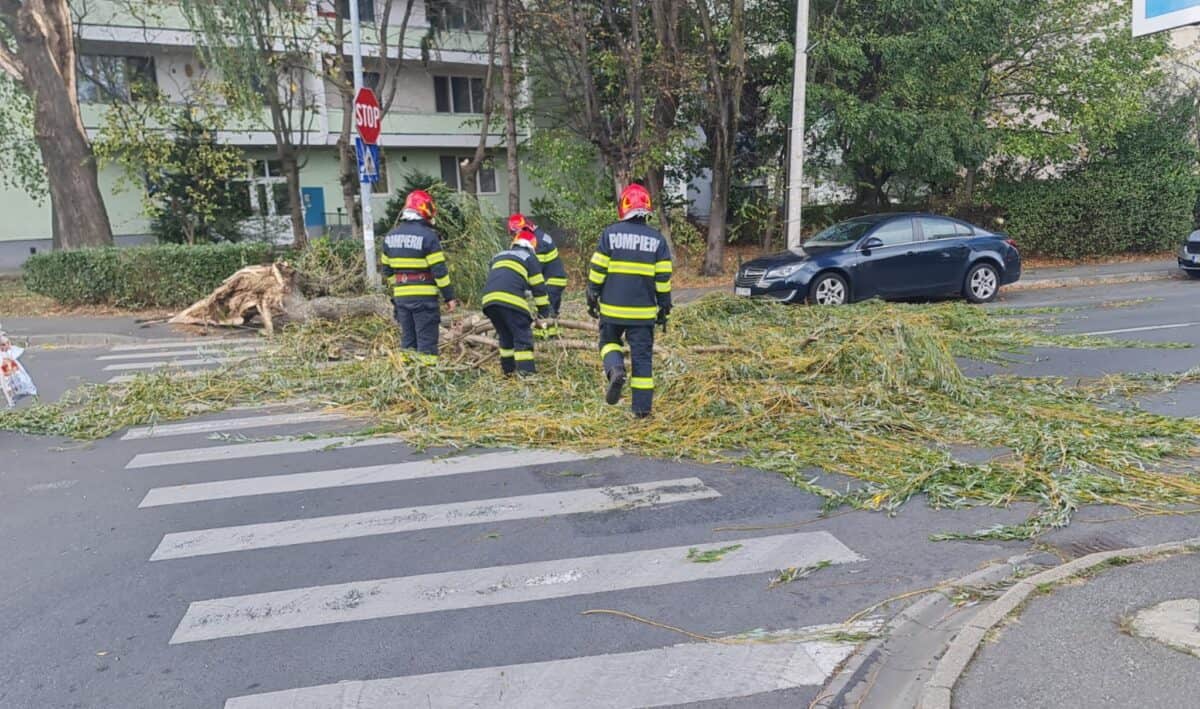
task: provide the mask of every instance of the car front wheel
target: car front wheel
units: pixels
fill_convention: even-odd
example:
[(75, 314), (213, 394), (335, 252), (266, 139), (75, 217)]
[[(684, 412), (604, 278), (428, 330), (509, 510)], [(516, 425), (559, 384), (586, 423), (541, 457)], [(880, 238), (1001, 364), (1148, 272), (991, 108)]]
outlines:
[(808, 299), (810, 303), (820, 305), (841, 305), (848, 302), (848, 285), (845, 279), (834, 273), (829, 273), (818, 276), (811, 285)]
[(966, 277), (963, 292), (964, 297), (971, 303), (989, 303), (997, 297), (999, 290), (999, 275), (997, 270), (993, 265), (986, 263), (980, 263), (971, 268)]

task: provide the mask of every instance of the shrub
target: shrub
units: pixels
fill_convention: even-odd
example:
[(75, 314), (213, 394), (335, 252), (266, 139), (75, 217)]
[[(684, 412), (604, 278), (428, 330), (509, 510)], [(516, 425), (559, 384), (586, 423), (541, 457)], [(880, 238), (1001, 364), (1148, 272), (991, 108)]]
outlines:
[(1007, 218), (1006, 230), (1028, 252), (1057, 257), (1072, 258), (1134, 252), (1158, 252), (1172, 249), (1193, 226), (1198, 184), (1195, 169), (1198, 154), (1189, 141), (1187, 123), (1172, 109), (1162, 116), (1151, 116), (1117, 137), (1115, 146), (1092, 157), (1089, 161), (1053, 179), (1000, 183), (992, 190), (991, 200)]
[(161, 245), (130, 248), (106, 248), (56, 252), (32, 255), (23, 267), (24, 282), (29, 290), (68, 305), (103, 304), (129, 308), (185, 306), (205, 296), (233, 273), (244, 266), (272, 260), (273, 246), (262, 242), (187, 246)]
[(288, 259), (297, 270), (300, 289), (307, 297), (338, 296), (355, 296), (364, 294), (364, 250), (362, 242), (354, 239), (334, 241), (327, 238), (312, 239), (304, 251), (289, 255)]

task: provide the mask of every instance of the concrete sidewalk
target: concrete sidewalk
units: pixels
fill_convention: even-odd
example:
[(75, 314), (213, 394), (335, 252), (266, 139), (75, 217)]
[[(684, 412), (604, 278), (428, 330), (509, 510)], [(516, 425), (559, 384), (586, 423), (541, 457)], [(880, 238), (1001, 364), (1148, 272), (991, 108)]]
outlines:
[(0, 326), (14, 342), (32, 345), (100, 347), (122, 344), (132, 344), (167, 339), (195, 339), (201, 343), (205, 337), (227, 339), (241, 336), (256, 337), (257, 333), (248, 331), (244, 333), (228, 328), (212, 328), (205, 336), (199, 328), (191, 327), (182, 328), (160, 322), (152, 323), (139, 323), (134, 317), (104, 317), (82, 316), (56, 317), (29, 317), (9, 318), (0, 316)]

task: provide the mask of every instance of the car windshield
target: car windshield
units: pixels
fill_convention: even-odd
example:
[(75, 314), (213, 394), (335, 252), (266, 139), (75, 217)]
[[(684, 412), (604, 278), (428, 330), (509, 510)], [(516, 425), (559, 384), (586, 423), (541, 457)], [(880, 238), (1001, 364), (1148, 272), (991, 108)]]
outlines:
[(842, 246), (855, 242), (878, 222), (866, 220), (850, 220), (833, 225), (822, 231), (804, 244), (804, 246)]

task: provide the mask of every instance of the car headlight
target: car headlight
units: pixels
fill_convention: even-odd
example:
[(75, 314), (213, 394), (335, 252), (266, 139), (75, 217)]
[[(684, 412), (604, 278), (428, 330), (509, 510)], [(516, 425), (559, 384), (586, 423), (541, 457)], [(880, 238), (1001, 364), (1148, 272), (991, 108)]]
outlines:
[(789, 277), (802, 269), (807, 265), (807, 262), (799, 262), (795, 263), (774, 267), (767, 270), (763, 277), (765, 279), (780, 279)]

